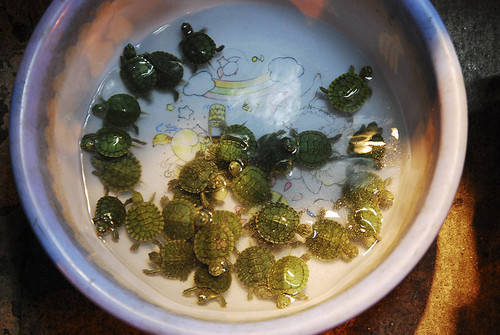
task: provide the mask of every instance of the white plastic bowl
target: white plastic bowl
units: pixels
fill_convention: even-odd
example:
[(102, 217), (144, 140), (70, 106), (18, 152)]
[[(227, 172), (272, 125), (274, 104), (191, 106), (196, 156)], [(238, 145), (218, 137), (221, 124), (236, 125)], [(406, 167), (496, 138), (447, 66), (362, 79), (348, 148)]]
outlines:
[(77, 145), (91, 98), (110, 64), (116, 64), (122, 45), (128, 41), (138, 42), (155, 29), (184, 15), (232, 1), (164, 1), (156, 0), (134, 1), (60, 0), (52, 3), (32, 36), (19, 71), (13, 98), (11, 120), (11, 151), (19, 193), (34, 230), (54, 262), (72, 283), (98, 305), (136, 327), (154, 333), (177, 334), (301, 334), (318, 332), (335, 326), (360, 313), (383, 297), (401, 281), (422, 257), (436, 236), (453, 200), (462, 170), (466, 146), (467, 113), (463, 81), (456, 55), (445, 28), (429, 1), (404, 0), (400, 1), (360, 0), (273, 2), (278, 6), (296, 6), (297, 11), (333, 25), (352, 39), (375, 61), (401, 105), (413, 156), (402, 166), (397, 203), (387, 219), (395, 228), (376, 248), (353, 267), (342, 284), (322, 282), (324, 293), (312, 296), (306, 304), (295, 304), (284, 312), (255, 302), (249, 310), (198, 306), (190, 299), (172, 297), (180, 285), (159, 293), (156, 286), (163, 278), (148, 279), (140, 273), (141, 266), (111, 251), (95, 235), (90, 219), (81, 178), (80, 154)]

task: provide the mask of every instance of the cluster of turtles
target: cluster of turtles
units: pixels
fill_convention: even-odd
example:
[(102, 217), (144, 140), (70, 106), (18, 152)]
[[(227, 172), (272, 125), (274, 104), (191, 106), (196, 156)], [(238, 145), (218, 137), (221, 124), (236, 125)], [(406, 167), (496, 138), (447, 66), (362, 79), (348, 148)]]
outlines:
[[(197, 153), (193, 159), (181, 167), (178, 177), (169, 181), (168, 188), (173, 198), (161, 197), (159, 208), (154, 202), (155, 193), (147, 202), (135, 188), (141, 177), (141, 164), (130, 150), (132, 146), (146, 144), (129, 135), (126, 129), (133, 128), (138, 135), (137, 121), (142, 112), (135, 97), (122, 92), (94, 105), (91, 112), (103, 119), (103, 127), (94, 133), (84, 135), (80, 143), (81, 150), (93, 153), (91, 163), (106, 192), (97, 202), (92, 220), (99, 238), (111, 233), (113, 241), (119, 240), (119, 227), (124, 226), (133, 243), (131, 250), (136, 251), (142, 243), (151, 242), (159, 249), (148, 254), (151, 267), (143, 273), (185, 281), (194, 270), (194, 287), (184, 290), (184, 296), (196, 295), (199, 305), (216, 299), (222, 307), (227, 304), (223, 296), (231, 286), (233, 272), (248, 291), (248, 298), (275, 299), (278, 308), (285, 308), (295, 299), (307, 299), (304, 292), (309, 276), (307, 262), (311, 256), (326, 261), (340, 260), (349, 261), (358, 255), (357, 242), (368, 248), (378, 240), (382, 222), (381, 210), (391, 206), (394, 196), (386, 187), (391, 179), (383, 180), (373, 171), (351, 172), (342, 187), (342, 197), (333, 207), (346, 207), (350, 213), (346, 227), (328, 217), (323, 209), (312, 225), (300, 222), (301, 212), (280, 201), (272, 201), (271, 177), (289, 172), (295, 165), (309, 170), (321, 168), (330, 161), (350, 157), (368, 158), (382, 169), (385, 149), (381, 129), (375, 122), (362, 126), (350, 139), (346, 155), (341, 155), (332, 147), (342, 135), (330, 137), (317, 130), (299, 132), (293, 129), (288, 133), (282, 130), (266, 134), (257, 139), (252, 131), (243, 124), (222, 125), (220, 137), (214, 138), (206, 151)], [(120, 64), (121, 75), (128, 88), (137, 94), (145, 94), (154, 88), (172, 90), (176, 100), (179, 94), (174, 90), (183, 77), (182, 60), (162, 50), (138, 55), (130, 43), (124, 49)], [(328, 89), (322, 88), (336, 109), (345, 113), (356, 113), (372, 93), (367, 83), (372, 77), (371, 67), (366, 66), (357, 75), (353, 68), (333, 81)], [(225, 46), (216, 47), (215, 42), (202, 31), (194, 32), (190, 24), (184, 23), (181, 28), (184, 38), (180, 44), (184, 60), (196, 66), (207, 62)], [(293, 247), (300, 243), (309, 251), (300, 257), (289, 255), (276, 260), (273, 252), (276, 248)], [(217, 209), (228, 189), (244, 208), (239, 212)], [(251, 236), (254, 245), (239, 252), (235, 246), (245, 233)], [(123, 202), (116, 196), (109, 195), (110, 191), (118, 195), (130, 191), (131, 197)], [(248, 224), (242, 225), (242, 214), (249, 214)]]

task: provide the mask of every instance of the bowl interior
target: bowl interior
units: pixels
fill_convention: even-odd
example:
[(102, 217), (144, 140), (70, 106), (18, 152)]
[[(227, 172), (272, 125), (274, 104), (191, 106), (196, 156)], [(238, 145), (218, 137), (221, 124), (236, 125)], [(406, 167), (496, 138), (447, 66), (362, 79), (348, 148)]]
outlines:
[[(264, 1), (149, 1), (102, 1), (70, 2), (47, 32), (36, 64), (43, 70), (29, 83), (36, 103), (27, 120), (26, 132), (40, 144), (33, 149), (33, 157), (25, 158), (27, 166), (39, 161), (40, 184), (37, 191), (41, 213), (46, 213), (52, 240), (63, 234), (60, 244), (52, 247), (67, 250), (68, 256), (75, 255), (73, 267), (80, 268), (77, 259), (83, 258), (94, 271), (95, 278), (86, 276), (87, 285), (79, 288), (91, 296), (94, 290), (118, 289), (126, 294), (115, 298), (121, 306), (132, 300), (159, 307), (159, 315), (165, 310), (174, 315), (215, 322), (252, 322), (279, 318), (308, 309), (340, 296), (368, 275), (390, 255), (411, 228), (427, 194), (436, 165), (441, 128), (434, 72), (422, 35), (414, 26), (406, 8), (381, 1), (275, 1), (272, 5)], [(240, 57), (242, 74), (246, 64), (261, 62), (263, 68), (278, 58), (290, 58), (302, 65), (301, 81), (288, 84), (291, 99), (302, 99), (310, 83), (314, 91), (310, 98), (315, 100), (317, 84), (327, 86), (342, 66), (347, 70), (350, 54), (344, 54), (340, 44), (334, 70), (327, 69), (318, 77), (315, 72), (314, 61), (309, 58), (314, 48), (323, 48), (331, 40), (355, 47), (356, 63), (368, 59), (373, 67), (386, 96), (374, 94), (372, 98), (378, 108), (392, 108), (397, 114), (363, 110), (351, 120), (335, 115), (331, 125), (313, 117), (297, 122), (298, 127), (321, 129), (332, 133), (361, 125), (375, 118), (398, 129), (400, 137), (398, 165), (389, 172), (397, 178), (390, 188), (396, 195), (394, 206), (384, 214), (383, 238), (369, 253), (360, 247), (360, 256), (350, 263), (338, 262), (327, 264), (314, 260), (309, 262), (311, 276), (306, 292), (310, 299), (295, 303), (285, 310), (277, 310), (273, 301), (255, 299), (249, 302), (244, 289), (234, 280), (233, 287), (226, 296), (228, 307), (223, 309), (216, 304), (201, 306), (181, 295), (182, 290), (191, 286), (191, 276), (187, 283), (145, 276), (141, 270), (148, 267), (146, 254), (153, 248), (146, 246), (133, 255), (128, 250), (131, 243), (123, 230), (119, 243), (97, 239), (91, 219), (97, 193), (102, 192), (89, 171), (88, 157), (82, 155), (77, 144), (83, 133), (99, 128), (99, 120), (88, 118), (89, 108), (97, 93), (105, 98), (124, 89), (118, 79), (117, 66), (124, 43), (132, 42), (140, 50), (151, 51), (163, 36), (162, 32), (176, 29), (185, 18), (198, 27), (205, 24), (216, 41), (229, 41), (223, 54), (226, 62), (231, 56)], [(144, 159), (158, 159), (158, 165), (145, 168), (139, 191), (147, 198), (157, 191), (156, 201), (166, 192), (165, 166), (178, 163), (169, 159), (174, 156), (168, 146), (158, 146), (144, 154)], [(141, 117), (139, 137), (150, 144), (163, 118), (168, 119), (168, 105), (173, 104), (171, 95), (154, 94), (150, 100), (140, 100), (141, 108), (152, 116)], [(229, 105), (244, 104), (246, 96), (225, 100), (219, 96), (189, 97), (184, 86), (183, 99), (200, 99), (193, 104), (206, 114), (212, 102)], [(277, 126), (289, 113), (250, 119), (249, 124)], [(224, 81), (225, 73), (216, 78), (222, 63), (214, 61), (207, 71), (220, 83)], [(179, 30), (178, 37), (165, 41), (165, 49), (179, 55), (177, 45), (181, 38)], [(279, 45), (259, 44), (259, 35), (274, 34)], [(178, 111), (179, 129), (189, 118), (190, 110)], [(307, 105), (303, 112), (314, 115), (314, 106)], [(234, 123), (243, 121), (241, 110), (234, 119)], [(397, 138), (389, 129), (384, 129), (386, 137)], [(246, 39), (237, 46), (239, 34), (245, 34)], [(193, 79), (191, 71), (186, 70), (185, 80)], [(338, 32), (338, 36), (327, 36), (331, 28)], [(340, 182), (345, 176), (335, 176), (332, 182)], [(399, 256), (412, 260), (413, 254)], [(287, 20), (295, 24), (283, 28)], [(291, 252), (288, 248), (279, 255), (285, 255)], [(291, 253), (300, 255), (303, 251), (299, 249)], [(366, 305), (351, 313), (361, 311)], [(314, 41), (311, 34), (318, 34)]]

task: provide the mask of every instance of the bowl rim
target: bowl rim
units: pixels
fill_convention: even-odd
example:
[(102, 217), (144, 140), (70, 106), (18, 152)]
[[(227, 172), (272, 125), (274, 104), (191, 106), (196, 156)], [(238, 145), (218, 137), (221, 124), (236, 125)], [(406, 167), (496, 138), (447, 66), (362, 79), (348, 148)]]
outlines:
[[(117, 286), (93, 266), (72, 243), (60, 225), (51, 225), (52, 220), (57, 220), (56, 210), (45, 198), (38, 196), (45, 193), (39, 174), (34, 171), (35, 156), (27, 144), (34, 139), (25, 138), (29, 131), (26, 119), (26, 111), (30, 103), (29, 86), (30, 79), (38, 74), (33, 64), (41, 52), (40, 46), (48, 36), (49, 28), (67, 11), (71, 4), (81, 4), (83, 0), (53, 1), (42, 17), (30, 39), (17, 75), (12, 97), (10, 119), (10, 150), (14, 175), (20, 198), (32, 228), (51, 259), (70, 282), (97, 305), (133, 326), (152, 333), (171, 334), (206, 334), (210, 332), (222, 334), (294, 334), (315, 333), (334, 327), (359, 314), (381, 299), (403, 280), (420, 260), (436, 237), (446, 217), (456, 193), (462, 172), (465, 157), (467, 137), (467, 107), (464, 84), (460, 66), (450, 37), (439, 15), (428, 0), (401, 0), (401, 6), (414, 20), (418, 30), (422, 35), (429, 51), (436, 78), (438, 97), (442, 112), (440, 126), (439, 153), (428, 195), (415, 221), (401, 241), (379, 266), (357, 283), (331, 300), (297, 313), (276, 319), (255, 322), (227, 323), (199, 320), (183, 316), (171, 314), (159, 307), (146, 302), (133, 293)], [(376, 291), (370, 289), (370, 283), (382, 275), (385, 279)], [(344, 303), (339, 306), (340, 299)]]

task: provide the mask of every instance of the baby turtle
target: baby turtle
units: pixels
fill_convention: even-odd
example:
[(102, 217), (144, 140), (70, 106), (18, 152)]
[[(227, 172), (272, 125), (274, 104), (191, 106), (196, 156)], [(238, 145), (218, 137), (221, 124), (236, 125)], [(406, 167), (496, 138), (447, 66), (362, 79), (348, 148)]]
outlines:
[(368, 81), (373, 78), (373, 71), (370, 66), (366, 66), (361, 69), (359, 75), (354, 72), (355, 71), (354, 66), (351, 65), (348, 72), (341, 75), (331, 82), (328, 89), (320, 87), (321, 91), (327, 94), (333, 107), (339, 111), (351, 115), (360, 109), (372, 94), (372, 90), (368, 85)]
[(238, 162), (243, 165), (245, 165), (249, 162), (250, 156), (248, 151), (248, 147), (243, 143), (237, 140), (227, 138), (223, 139), (221, 138), (218, 142), (211, 145), (208, 149), (208, 157), (212, 158), (223, 169), (227, 169), (229, 163), (234, 161)]
[(317, 220), (312, 226), (313, 232), (310, 236), (306, 238), (305, 244), (311, 254), (319, 259), (328, 261), (336, 259), (340, 257), (344, 261), (348, 262), (358, 255), (358, 248), (349, 241), (348, 233), (345, 227), (333, 220), (324, 217), (324, 211), (322, 211)]
[(167, 237), (174, 240), (179, 239), (191, 239), (194, 235), (195, 231), (195, 227), (208, 223), (210, 220), (210, 214), (205, 211), (201, 211), (193, 204), (187, 200), (183, 199), (177, 199), (169, 200), (166, 196), (160, 201), (163, 208), (162, 215), (165, 223), (164, 227), (164, 231)]
[(350, 240), (363, 243), (361, 244), (366, 248), (370, 248), (375, 243), (381, 239), (379, 233), (381, 229), (383, 219), (379, 208), (375, 205), (373, 206), (365, 206), (354, 209), (351, 210), (349, 215), (347, 229), (348, 235)]
[(238, 141), (243, 143), (249, 156), (253, 156), (254, 153), (257, 147), (257, 142), (255, 136), (251, 130), (243, 124), (235, 124), (225, 127), (222, 132), (221, 140), (226, 139)]
[(288, 173), (293, 167), (293, 161), (294, 157), (297, 152), (297, 144), (294, 138), (285, 136), (286, 132), (284, 129), (279, 131), (264, 135), (258, 139), (256, 151), (252, 161), (252, 164), (258, 167), (263, 171), (269, 174), (274, 174), (276, 173), (281, 174)]
[(179, 97), (179, 93), (175, 88), (183, 79), (184, 70), (182, 65), (182, 61), (170, 53), (162, 51), (157, 51), (141, 55), (152, 64), (157, 74), (156, 87), (163, 90), (169, 90), (173, 92), (175, 102)]
[(230, 228), (233, 234), (234, 239), (235, 243), (239, 240), (242, 234), (242, 227), (241, 216), (233, 212), (225, 210), (215, 210), (212, 214), (212, 223), (218, 225), (224, 225)]
[(338, 141), (342, 134), (339, 134), (333, 137), (329, 138), (322, 132), (315, 130), (304, 131), (299, 133), (294, 129), (292, 129), (291, 134), (296, 140), (298, 147), (297, 153), (295, 157), (300, 165), (312, 169), (319, 168), (332, 159), (333, 150), (332, 149), (332, 144)]
[(95, 226), (97, 235), (100, 237), (104, 236), (106, 233), (111, 232), (113, 241), (117, 242), (119, 238), (118, 229), (125, 221), (126, 211), (124, 205), (117, 197), (105, 195), (98, 200), (96, 204), (95, 214), (92, 220)]
[(197, 259), (204, 264), (208, 264), (208, 270), (212, 276), (219, 276), (229, 269), (228, 259), (234, 249), (235, 241), (234, 236), (231, 230), (228, 226), (222, 225), (209, 224), (201, 227), (195, 235), (194, 242), (194, 251)]
[(137, 53), (133, 45), (129, 43), (124, 48), (122, 56), (120, 58), (120, 75), (126, 86), (133, 92), (139, 94), (143, 94), (148, 92), (156, 86), (158, 77), (157, 72), (152, 63), (145, 58), (144, 56), (135, 54)]
[(348, 153), (356, 157), (364, 157), (373, 159), (376, 163), (376, 168), (380, 170), (383, 166), (383, 161), (385, 154), (385, 148), (386, 144), (383, 137), (382, 138), (383, 129), (378, 126), (376, 122), (371, 122), (366, 126), (363, 124), (358, 131), (351, 136), (348, 146)]
[(131, 138), (127, 132), (121, 129), (114, 127), (105, 127), (100, 129), (95, 133), (91, 133), (84, 135), (81, 141), (80, 146), (84, 151), (95, 152), (103, 156), (111, 158), (120, 157), (128, 153), (133, 142), (145, 145), (146, 143), (134, 138)]
[(306, 224), (300, 224), (300, 214), (288, 205), (281, 202), (268, 202), (264, 207), (257, 212), (254, 219), (254, 227), (259, 237), (265, 241), (274, 244), (285, 244), (291, 242), (297, 232), (300, 236), (308, 236), (311, 232), (311, 227)]
[(200, 305), (204, 305), (216, 298), (222, 308), (226, 306), (226, 302), (222, 294), (230, 288), (232, 280), (231, 274), (229, 271), (217, 276), (212, 276), (206, 267), (198, 267), (195, 272), (194, 279), (195, 287), (190, 288), (183, 291), (183, 295), (186, 296), (197, 295), (197, 303)]
[(179, 45), (180, 45), (183, 54), (186, 59), (195, 66), (194, 72), (196, 72), (197, 65), (205, 64), (212, 59), (216, 52), (220, 52), (224, 49), (224, 45), (217, 47), (212, 38), (205, 33), (205, 29), (195, 32), (189, 23), (182, 23), (181, 28), (183, 38)]
[(254, 289), (259, 286), (265, 286), (266, 282), (267, 274), (274, 264), (275, 262), (275, 257), (269, 249), (263, 246), (253, 246), (248, 248), (247, 248), (240, 253), (235, 263), (235, 267), (238, 278), (248, 289), (248, 293), (247, 297), (250, 301), (252, 298)]
[(359, 171), (350, 173), (347, 178), (342, 187), (342, 200), (338, 201), (338, 205), (345, 204), (352, 207), (358, 207), (369, 206), (372, 204), (383, 209), (389, 208), (392, 204), (394, 200), (394, 194), (385, 188), (391, 183), (392, 179), (388, 178), (384, 180), (375, 173), (368, 171)]
[(144, 269), (143, 272), (148, 275), (154, 275), (159, 274), (167, 278), (174, 279), (180, 279), (181, 281), (185, 281), (194, 268), (196, 263), (196, 259), (193, 250), (192, 245), (188, 242), (184, 240), (172, 240), (161, 243), (154, 241), (159, 247), (159, 252), (150, 252), (148, 255), (153, 268), (151, 269)]
[(286, 256), (278, 260), (267, 273), (266, 278), (266, 286), (260, 286), (255, 290), (256, 295), (262, 298), (276, 298), (276, 304), (278, 308), (282, 309), (287, 307), (295, 299), (307, 299), (308, 297), (302, 292), (305, 288), (307, 284), (309, 276), (309, 270), (306, 263), (309, 258), (308, 253), (300, 257), (292, 256)]
[(226, 181), (222, 173), (219, 172), (217, 165), (213, 162), (201, 156), (197, 156), (192, 160), (186, 163), (180, 170), (178, 178), (174, 179), (169, 182), (169, 189), (173, 189), (177, 187), (187, 192), (191, 193), (200, 194), (203, 206), (210, 208), (211, 206), (209, 199), (207, 198), (207, 194), (210, 193), (215, 192), (226, 187)]
[(104, 119), (104, 125), (107, 126), (123, 127), (124, 128), (132, 126), (137, 134), (139, 130), (135, 124), (141, 113), (141, 109), (136, 99), (132, 96), (128, 94), (115, 94), (105, 101), (94, 105), (92, 109), (93, 114)]
[(108, 190), (118, 193), (120, 193), (132, 190), (139, 181), (141, 176), (141, 164), (133, 154), (129, 152), (123, 156), (111, 159), (97, 155), (93, 156), (91, 159), (91, 164), (96, 170), (91, 172), (98, 177), (105, 188), (106, 194)]
[(133, 251), (137, 250), (142, 242), (153, 241), (162, 231), (164, 227), (164, 223), (162, 215), (157, 206), (152, 202), (154, 198), (155, 194), (153, 194), (150, 200), (145, 202), (140, 192), (133, 192), (131, 198), (126, 201), (125, 205), (132, 203), (126, 214), (126, 229), (131, 239), (135, 240), (134, 244), (129, 248)]
[(235, 176), (231, 184), (231, 188), (235, 197), (245, 206), (250, 207), (264, 203), (271, 200), (272, 195), (271, 193), (270, 182), (265, 172), (254, 166), (248, 166), (242, 169), (243, 170), (234, 167), (237, 166), (242, 167), (238, 163), (230, 165), (230, 171)]

